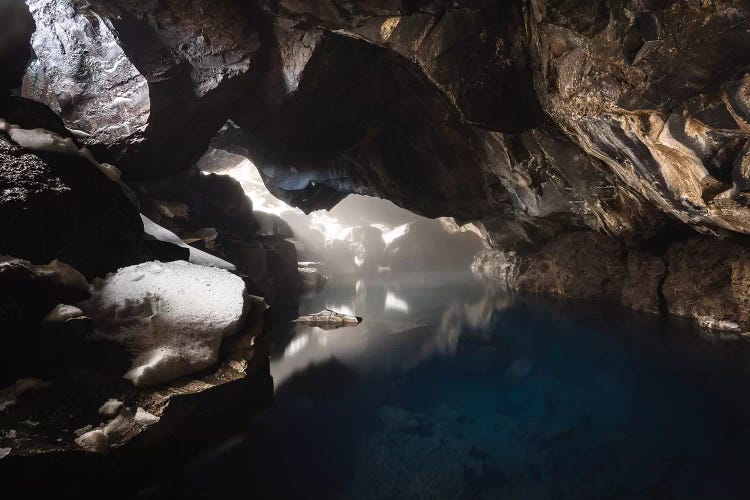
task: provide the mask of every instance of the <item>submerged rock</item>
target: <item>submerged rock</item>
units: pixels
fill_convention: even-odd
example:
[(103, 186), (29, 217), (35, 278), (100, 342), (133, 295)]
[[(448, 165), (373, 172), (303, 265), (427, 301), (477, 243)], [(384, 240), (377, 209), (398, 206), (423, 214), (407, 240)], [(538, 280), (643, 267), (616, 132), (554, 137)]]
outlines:
[(339, 313), (329, 309), (326, 309), (317, 313), (301, 316), (292, 322), (299, 323), (317, 327), (328, 330), (349, 326), (355, 326), (363, 322), (361, 317)]
[(224, 270), (179, 262), (162, 263), (150, 262), (121, 269), (116, 273), (95, 281), (92, 286), (92, 298), (83, 304), (83, 309), (93, 319), (96, 330), (128, 347), (135, 357), (131, 369), (123, 376), (139, 387), (169, 382), (183, 375), (194, 373), (210, 366), (217, 360), (222, 339), (236, 333), (242, 325), (245, 311), (245, 286), (242, 279)]

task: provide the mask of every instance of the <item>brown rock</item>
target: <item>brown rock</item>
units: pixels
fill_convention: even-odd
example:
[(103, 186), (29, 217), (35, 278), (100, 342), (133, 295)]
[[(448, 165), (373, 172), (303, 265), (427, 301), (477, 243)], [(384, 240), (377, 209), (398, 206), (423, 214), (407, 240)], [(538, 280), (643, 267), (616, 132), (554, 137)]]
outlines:
[(617, 242), (601, 234), (590, 232), (573, 232), (560, 235), (540, 249), (527, 257), (528, 264), (525, 270), (519, 274), (516, 284), (517, 288), (528, 291), (553, 294), (576, 299), (619, 300), (626, 273), (626, 269), (623, 259), (623, 249)]
[(627, 259), (627, 275), (623, 283), (622, 296), (623, 305), (634, 310), (657, 314), (660, 313), (660, 289), (665, 273), (665, 267), (663, 259), (643, 251), (635, 249), (628, 252)]
[(726, 321), (739, 324), (743, 328), (750, 326), (750, 250), (736, 243), (706, 239), (696, 239), (673, 245), (667, 253), (668, 273), (663, 288), (663, 293), (672, 314), (694, 318), (707, 317), (717, 321)]

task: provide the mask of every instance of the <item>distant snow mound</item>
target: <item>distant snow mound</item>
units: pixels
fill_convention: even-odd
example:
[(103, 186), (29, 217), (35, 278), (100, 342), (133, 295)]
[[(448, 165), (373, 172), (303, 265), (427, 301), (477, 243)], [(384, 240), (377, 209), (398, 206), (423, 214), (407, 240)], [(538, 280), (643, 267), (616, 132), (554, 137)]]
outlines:
[(96, 330), (123, 344), (136, 356), (130, 369), (124, 376), (138, 386), (148, 386), (163, 383), (208, 367), (217, 360), (222, 339), (237, 332), (243, 319), (245, 285), (241, 278), (221, 269), (191, 264), (183, 261), (165, 263), (149, 262), (121, 269), (103, 279), (96, 279), (91, 288), (92, 298), (82, 305), (85, 311), (93, 319)]

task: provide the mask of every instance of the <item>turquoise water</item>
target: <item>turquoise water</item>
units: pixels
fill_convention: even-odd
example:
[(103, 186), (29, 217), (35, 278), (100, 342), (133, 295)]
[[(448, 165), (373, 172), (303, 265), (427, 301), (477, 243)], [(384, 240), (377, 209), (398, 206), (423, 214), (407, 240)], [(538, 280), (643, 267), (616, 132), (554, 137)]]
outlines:
[(274, 406), (247, 425), (247, 431), (203, 456), (162, 487), (161, 494), (184, 498), (348, 498), (584, 499), (589, 498), (638, 499), (748, 498), (750, 491), (744, 480), (750, 460), (750, 438), (745, 403), (745, 342), (711, 339), (673, 321), (669, 324), (592, 304), (565, 304), (518, 296), (468, 275), (414, 275), (334, 283), (317, 296), (303, 299), (299, 313), (316, 312), (325, 307), (365, 317), (359, 327), (328, 331), (278, 322), (271, 366), (276, 388)]

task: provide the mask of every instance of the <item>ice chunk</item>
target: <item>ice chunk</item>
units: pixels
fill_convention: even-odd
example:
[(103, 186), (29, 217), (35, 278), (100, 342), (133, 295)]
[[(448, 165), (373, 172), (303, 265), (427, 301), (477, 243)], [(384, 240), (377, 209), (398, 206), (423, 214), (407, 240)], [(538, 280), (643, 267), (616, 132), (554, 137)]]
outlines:
[(224, 270), (177, 261), (168, 263), (150, 262), (121, 269), (116, 273), (95, 281), (91, 288), (92, 298), (82, 305), (83, 309), (93, 320), (97, 330), (129, 348), (136, 357), (125, 377), (138, 386), (147, 386), (170, 381), (180, 376), (192, 373), (208, 367), (216, 361), (222, 338), (237, 332), (243, 319), (245, 285), (241, 278)]
[(157, 240), (170, 243), (189, 249), (190, 253), (189, 261), (194, 264), (216, 267), (232, 271), (236, 269), (234, 265), (224, 260), (196, 248), (190, 246), (184, 242), (176, 235), (170, 231), (155, 223), (145, 216), (141, 215), (144, 227), (144, 232)]

